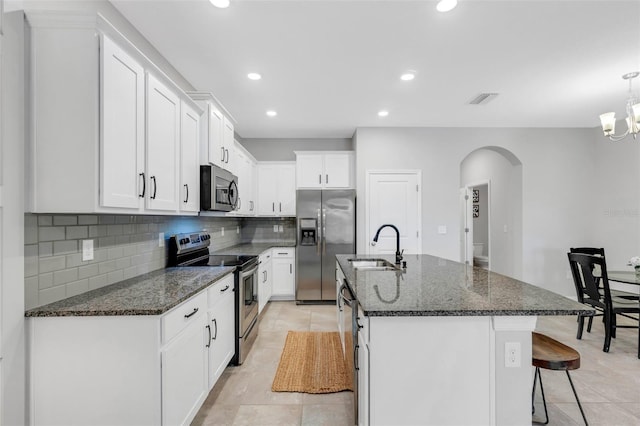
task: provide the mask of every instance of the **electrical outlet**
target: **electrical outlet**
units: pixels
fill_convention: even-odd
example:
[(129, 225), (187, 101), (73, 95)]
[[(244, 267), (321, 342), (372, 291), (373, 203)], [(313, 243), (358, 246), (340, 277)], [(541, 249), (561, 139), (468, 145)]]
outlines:
[(505, 342), (505, 367), (521, 367), (521, 346), (520, 342)]
[(158, 247), (164, 247), (165, 243), (164, 237), (164, 233), (162, 232), (160, 232), (158, 238)]
[(236, 228), (236, 233), (239, 234), (240, 232), (240, 227), (238, 224)]
[(438, 233), (441, 234), (445, 234), (447, 233), (447, 229), (446, 225), (442, 225), (438, 226)]
[(94, 247), (93, 240), (82, 240), (82, 261), (86, 261), (93, 260), (94, 258)]
[(273, 225), (273, 232), (276, 232), (277, 234), (278, 230), (278, 225)]
[(221, 236), (224, 236), (224, 227), (221, 227)]
[(283, 231), (283, 225), (278, 225), (278, 232), (282, 233)]

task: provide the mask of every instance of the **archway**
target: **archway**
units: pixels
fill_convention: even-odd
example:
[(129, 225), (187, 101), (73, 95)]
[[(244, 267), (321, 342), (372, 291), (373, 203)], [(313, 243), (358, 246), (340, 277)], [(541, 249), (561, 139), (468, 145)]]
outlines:
[[(477, 224), (486, 223), (481, 238), (476, 235), (476, 257), (481, 259), (486, 256), (490, 270), (521, 279), (522, 277), (522, 163), (512, 152), (501, 147), (493, 146), (486, 146), (470, 152), (460, 163), (460, 187), (470, 192), (471, 209), (461, 208), (461, 215)], [(473, 233), (464, 235), (465, 230), (462, 226), (461, 242), (473, 237)], [(474, 204), (473, 189), (477, 190), (478, 197)], [(478, 212), (473, 219), (473, 208)], [(481, 244), (481, 252), (477, 247)]]

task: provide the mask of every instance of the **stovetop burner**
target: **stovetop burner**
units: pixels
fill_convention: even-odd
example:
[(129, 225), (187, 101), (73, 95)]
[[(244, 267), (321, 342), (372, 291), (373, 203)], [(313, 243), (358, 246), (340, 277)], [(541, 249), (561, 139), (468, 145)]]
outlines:
[(197, 232), (193, 233), (177, 234), (170, 237), (168, 266), (234, 266), (240, 269), (246, 268), (255, 265), (258, 260), (258, 256), (252, 255), (210, 255), (209, 251), (210, 241), (210, 235), (205, 232)]

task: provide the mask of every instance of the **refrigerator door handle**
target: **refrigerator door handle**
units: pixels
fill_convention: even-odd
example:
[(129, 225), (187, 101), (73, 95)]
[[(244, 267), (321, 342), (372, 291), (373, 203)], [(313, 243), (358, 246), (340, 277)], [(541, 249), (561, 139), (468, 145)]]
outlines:
[(317, 209), (317, 234), (316, 238), (317, 244), (317, 254), (320, 255), (321, 247), (322, 234), (321, 233), (321, 216), (320, 209)]
[(325, 255), (326, 253), (326, 209), (322, 209), (322, 239), (323, 245), (322, 254)]

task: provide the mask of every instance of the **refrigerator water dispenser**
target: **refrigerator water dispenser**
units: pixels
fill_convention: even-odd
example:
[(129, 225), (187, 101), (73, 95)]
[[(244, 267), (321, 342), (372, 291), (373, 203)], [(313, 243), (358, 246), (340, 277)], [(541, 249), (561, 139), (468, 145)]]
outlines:
[(315, 246), (317, 243), (317, 220), (310, 218), (301, 218), (299, 221), (300, 241), (300, 245), (305, 246)]

